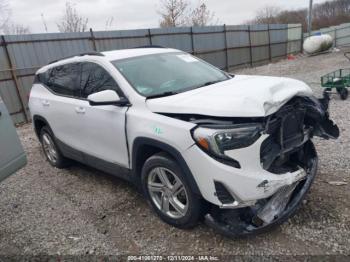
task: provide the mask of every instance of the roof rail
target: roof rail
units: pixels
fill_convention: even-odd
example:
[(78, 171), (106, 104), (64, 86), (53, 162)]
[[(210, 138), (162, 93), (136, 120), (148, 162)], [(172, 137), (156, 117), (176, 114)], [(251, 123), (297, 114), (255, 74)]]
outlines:
[(135, 47), (136, 48), (166, 48), (166, 47), (158, 45), (147, 45), (143, 46)]
[(50, 64), (63, 60), (74, 57), (79, 56), (89, 55), (94, 56), (103, 56), (105, 55), (99, 52), (91, 51), (90, 52), (86, 52), (72, 55), (58, 59), (54, 60), (48, 63)]

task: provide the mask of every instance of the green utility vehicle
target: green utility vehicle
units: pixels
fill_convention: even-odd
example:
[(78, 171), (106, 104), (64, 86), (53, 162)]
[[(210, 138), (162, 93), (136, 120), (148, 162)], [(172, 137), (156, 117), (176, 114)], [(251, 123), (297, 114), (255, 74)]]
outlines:
[[(340, 96), (342, 100), (346, 100), (348, 96), (348, 89), (350, 86), (350, 68), (345, 68), (347, 69), (340, 69), (336, 71), (327, 74), (321, 77), (321, 86), (325, 88), (323, 93), (325, 97), (329, 97), (329, 94), (331, 94), (333, 89), (335, 89)], [(348, 52), (343, 55), (350, 60), (350, 52)]]

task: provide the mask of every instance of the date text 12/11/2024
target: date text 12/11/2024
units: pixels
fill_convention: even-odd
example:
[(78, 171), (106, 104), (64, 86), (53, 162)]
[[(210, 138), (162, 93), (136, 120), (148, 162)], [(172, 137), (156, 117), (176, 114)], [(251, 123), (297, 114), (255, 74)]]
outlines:
[(147, 255), (139, 255), (135, 256), (128, 256), (127, 260), (130, 261), (218, 261), (220, 257), (209, 255), (187, 256), (181, 256), (183, 255), (178, 256), (174, 255), (167, 256)]

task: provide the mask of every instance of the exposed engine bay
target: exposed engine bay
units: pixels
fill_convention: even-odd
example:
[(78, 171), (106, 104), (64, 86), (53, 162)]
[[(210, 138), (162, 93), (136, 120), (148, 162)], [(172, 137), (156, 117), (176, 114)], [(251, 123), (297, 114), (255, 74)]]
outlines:
[[(301, 170), (300, 180), (289, 185), (282, 187), (269, 198), (259, 200), (252, 206), (233, 209), (223, 209), (214, 205), (206, 216), (206, 223), (223, 234), (232, 237), (261, 232), (276, 225), (280, 224), (294, 214), (311, 185), (317, 170), (317, 154), (311, 138), (317, 136), (326, 139), (336, 139), (339, 135), (339, 128), (329, 119), (327, 98), (319, 99), (312, 97), (294, 97), (273, 114), (267, 117), (247, 118), (233, 118), (211, 117), (196, 115), (166, 115), (197, 124), (202, 127), (215, 128), (253, 123), (257, 123), (262, 126), (261, 133), (268, 135), (261, 145), (260, 152), (260, 160), (262, 168), (277, 175)], [(259, 186), (264, 187), (269, 181), (263, 181)]]

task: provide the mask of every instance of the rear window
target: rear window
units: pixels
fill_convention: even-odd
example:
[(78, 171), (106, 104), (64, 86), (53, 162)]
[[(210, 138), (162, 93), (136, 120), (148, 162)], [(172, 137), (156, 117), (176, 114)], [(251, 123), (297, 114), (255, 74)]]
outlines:
[(34, 83), (41, 83), (45, 85), (52, 91), (57, 94), (62, 95), (74, 97), (80, 97), (80, 63), (74, 63), (72, 64), (67, 64), (60, 66), (55, 67), (46, 71), (35, 76)]
[(56, 94), (78, 98), (85, 98), (89, 95), (98, 92), (106, 90), (113, 90), (117, 92), (120, 97), (124, 97), (124, 96), (118, 85), (111, 75), (102, 67), (100, 65), (90, 62), (84, 62), (82, 63), (73, 63), (55, 67), (48, 70), (35, 76), (34, 83), (41, 83)]

